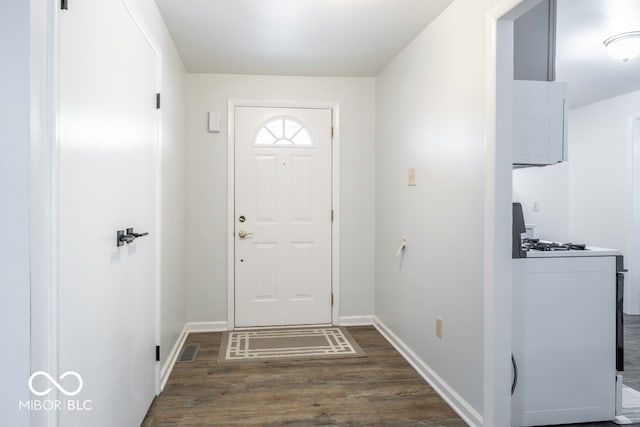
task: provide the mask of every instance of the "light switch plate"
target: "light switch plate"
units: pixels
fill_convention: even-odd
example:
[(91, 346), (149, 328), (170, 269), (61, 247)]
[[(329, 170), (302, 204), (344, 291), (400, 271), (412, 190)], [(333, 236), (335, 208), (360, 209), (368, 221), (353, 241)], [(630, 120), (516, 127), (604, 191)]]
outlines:
[(220, 112), (209, 112), (208, 115), (208, 131), (211, 133), (219, 133), (221, 130), (221, 117)]
[(408, 170), (408, 185), (411, 186), (416, 186), (416, 172), (415, 167), (409, 167)]

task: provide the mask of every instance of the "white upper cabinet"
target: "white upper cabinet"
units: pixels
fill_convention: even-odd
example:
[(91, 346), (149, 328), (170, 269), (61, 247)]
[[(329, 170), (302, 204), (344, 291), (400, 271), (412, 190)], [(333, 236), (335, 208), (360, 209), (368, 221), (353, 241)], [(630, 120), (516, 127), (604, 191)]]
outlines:
[(569, 87), (567, 83), (542, 81), (514, 80), (513, 92), (514, 96), (513, 113), (513, 164), (517, 167), (550, 165), (567, 160), (567, 127)]

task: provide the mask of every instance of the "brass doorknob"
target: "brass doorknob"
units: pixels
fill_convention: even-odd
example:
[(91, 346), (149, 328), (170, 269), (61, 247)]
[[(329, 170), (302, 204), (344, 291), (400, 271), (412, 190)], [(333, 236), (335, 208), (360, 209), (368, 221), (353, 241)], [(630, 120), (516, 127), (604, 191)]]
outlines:
[(248, 232), (244, 230), (240, 230), (238, 233), (238, 236), (241, 238), (245, 238), (249, 236), (254, 234), (252, 232)]

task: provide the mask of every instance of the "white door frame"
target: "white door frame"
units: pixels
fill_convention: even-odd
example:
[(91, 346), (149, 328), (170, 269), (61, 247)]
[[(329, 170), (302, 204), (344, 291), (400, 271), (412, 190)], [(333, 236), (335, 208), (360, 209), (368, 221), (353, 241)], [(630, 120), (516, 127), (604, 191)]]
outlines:
[(511, 246), (512, 200), (512, 112), (513, 48), (513, 21), (540, 3), (543, 0), (505, 0), (487, 13), (486, 30), (486, 77), (485, 90), (486, 104), (485, 164), (484, 285), (484, 345), (483, 426), (511, 425), (511, 400), (510, 396), (511, 376), (511, 326), (512, 294), (511, 290), (512, 272)]
[[(59, 183), (58, 179), (59, 161), (58, 155), (59, 147), (58, 132), (59, 114), (58, 69), (59, 59), (58, 55), (59, 31), (58, 15), (60, 11), (58, 5), (44, 0), (31, 0), (32, 6), (38, 3), (38, 13), (32, 15), (31, 25), (39, 28), (36, 33), (32, 28), (31, 33), (38, 36), (32, 43), (32, 58), (36, 58), (34, 66), (32, 62), (32, 85), (44, 88), (32, 95), (32, 102), (38, 104), (41, 116), (36, 119), (32, 116), (32, 134), (31, 185), (30, 196), (32, 203), (30, 215), (31, 228), (42, 232), (30, 235), (31, 281), (31, 370), (46, 370), (53, 378), (58, 378), (58, 290), (60, 285), (58, 275), (58, 211)], [(156, 256), (154, 318), (156, 344), (160, 346), (161, 326), (161, 175), (162, 114), (158, 112), (157, 120), (158, 132), (155, 149), (156, 177), (155, 189), (156, 195), (155, 211), (156, 219), (156, 246), (154, 250)], [(162, 52), (140, 18), (141, 14), (133, 7), (130, 0), (121, 0), (157, 57), (156, 84), (161, 93)], [(33, 425), (56, 426), (58, 421), (55, 411), (40, 411), (32, 414)], [(160, 392), (160, 362), (155, 367), (155, 390), (157, 396)], [(55, 396), (55, 388), (50, 396)], [(45, 21), (47, 27), (41, 27)]]
[(629, 230), (631, 238), (630, 245), (630, 254), (626, 257), (625, 262), (629, 271), (626, 275), (625, 282), (625, 289), (624, 312), (630, 314), (636, 314), (640, 313), (639, 287), (640, 277), (640, 222), (636, 221), (636, 217), (640, 217), (640, 116), (633, 116), (631, 120), (631, 173), (632, 177), (631, 194), (631, 217), (629, 221)]
[[(32, 132), (31, 139), (30, 229), (30, 282), (31, 286), (30, 305), (31, 328), (30, 343), (30, 371), (43, 370), (57, 378), (58, 353), (57, 292), (58, 287), (57, 266), (57, 194), (58, 158), (57, 125), (58, 121), (57, 104), (57, 54), (58, 32), (58, 5), (46, 0), (31, 0), (31, 70), (31, 86), (41, 88), (32, 92), (31, 101), (34, 105), (31, 115)], [(31, 426), (57, 426), (57, 417), (54, 411), (31, 411)], [(55, 400), (58, 390), (54, 388), (49, 396)]]
[(332, 193), (332, 208), (334, 212), (331, 235), (331, 260), (332, 270), (331, 275), (333, 300), (332, 313), (332, 324), (338, 324), (340, 311), (339, 272), (340, 212), (339, 208), (340, 192), (339, 178), (340, 164), (340, 137), (339, 102), (311, 101), (246, 100), (242, 99), (228, 99), (228, 144), (227, 175), (228, 188), (227, 195), (227, 329), (231, 330), (235, 329), (235, 238), (234, 234), (235, 218), (235, 107), (299, 108), (330, 109), (332, 113), (333, 132), (331, 165)]

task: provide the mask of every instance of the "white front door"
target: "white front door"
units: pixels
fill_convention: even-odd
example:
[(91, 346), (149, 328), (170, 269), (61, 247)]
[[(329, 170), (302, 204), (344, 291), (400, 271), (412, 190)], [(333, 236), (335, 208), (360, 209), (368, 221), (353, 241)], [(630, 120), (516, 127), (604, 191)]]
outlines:
[(235, 107), (235, 326), (242, 327), (331, 323), (331, 139), (332, 113), (330, 109), (271, 108), (260, 107)]
[[(59, 11), (59, 163), (58, 227), (59, 245), (58, 272), (58, 374), (73, 370), (83, 378), (83, 389), (70, 399), (60, 393), (59, 399), (78, 401), (80, 406), (59, 411), (59, 426), (139, 426), (155, 395), (156, 379), (156, 291), (156, 185), (159, 113), (156, 108), (156, 82), (158, 58), (122, 0), (84, 0), (70, 3), (69, 10)], [(119, 248), (116, 243), (116, 231), (127, 229), (151, 233)], [(67, 389), (75, 390), (77, 384), (67, 377)]]

